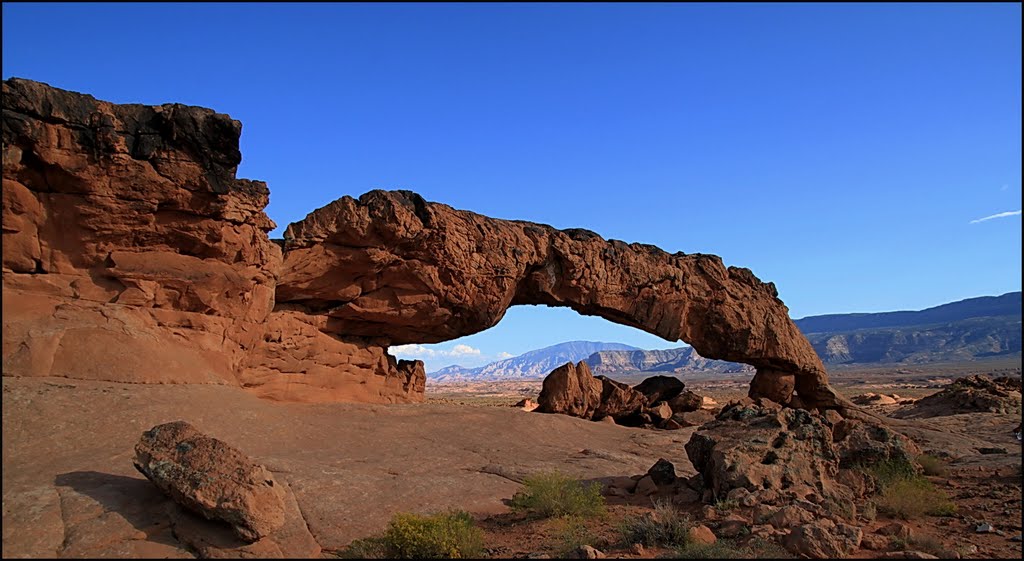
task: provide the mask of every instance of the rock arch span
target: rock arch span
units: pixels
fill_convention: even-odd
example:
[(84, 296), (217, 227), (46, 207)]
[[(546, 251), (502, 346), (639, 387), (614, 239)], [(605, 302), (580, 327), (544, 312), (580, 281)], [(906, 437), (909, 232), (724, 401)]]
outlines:
[(440, 342), (475, 333), (496, 325), (510, 306), (525, 304), (563, 306), (643, 330), (672, 341), (688, 342), (704, 357), (747, 363), (758, 368), (750, 392), (782, 403), (812, 407), (841, 408), (844, 403), (830, 387), (822, 363), (791, 319), (773, 284), (760, 282), (747, 268), (725, 267), (718, 256), (702, 254), (670, 254), (654, 246), (610, 240), (583, 229), (560, 230), (531, 222), (496, 219), (426, 201), (411, 191), (377, 191), (355, 198), (343, 197), (290, 225), (285, 233), (283, 273), (277, 285), (277, 303), (326, 317), (325, 328), (335, 333), (374, 338), (392, 344)]
[(425, 376), (420, 361), (398, 361), (387, 353), (389, 345), (446, 341), (494, 326), (510, 306), (521, 304), (563, 306), (693, 345), (702, 356), (752, 364), (757, 368), (750, 394), (796, 406), (853, 409), (829, 387), (824, 367), (789, 315), (771, 283), (761, 283), (749, 270), (725, 266), (717, 256), (669, 254), (653, 246), (605, 240), (593, 232), (491, 218), (427, 201), (408, 191), (371, 191), (358, 199), (343, 197), (290, 226), (283, 242), (275, 245), (266, 234), (276, 226), (263, 212), (270, 192), (262, 182), (236, 178), (242, 123), (208, 109), (181, 105), (119, 105), (16, 77), (3, 82), (3, 375), (52, 376), (140, 383), (214, 383), (240, 386), (267, 398), (298, 401), (422, 401)]

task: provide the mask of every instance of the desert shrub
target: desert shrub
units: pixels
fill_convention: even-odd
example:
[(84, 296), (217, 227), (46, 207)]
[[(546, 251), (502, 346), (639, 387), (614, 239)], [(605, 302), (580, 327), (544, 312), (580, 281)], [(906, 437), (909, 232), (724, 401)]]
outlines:
[(601, 494), (601, 485), (597, 483), (584, 486), (580, 481), (557, 472), (541, 473), (524, 480), (524, 489), (513, 496), (511, 503), (513, 510), (529, 513), (534, 516), (543, 518), (561, 516), (569, 516), (588, 517), (605, 515), (604, 498)]
[(880, 488), (884, 488), (889, 485), (896, 482), (919, 478), (916, 467), (909, 460), (902, 458), (895, 458), (889, 460), (877, 463), (863, 468), (874, 478)]
[(918, 537), (911, 537), (908, 541), (910, 547), (914, 550), (934, 555), (940, 558), (949, 558), (951, 553), (942, 543), (935, 538), (930, 536), (922, 536)]
[(741, 547), (733, 540), (719, 540), (710, 545), (695, 543), (689, 543), (677, 548), (670, 554), (664, 557), (671, 558), (694, 559), (790, 559), (795, 557), (775, 542), (761, 538), (752, 538), (745, 546)]
[(599, 539), (587, 526), (584, 519), (576, 516), (567, 516), (557, 520), (557, 528), (555, 533), (557, 558), (568, 558), (572, 552), (584, 545), (588, 545), (596, 547)]
[(655, 503), (653, 512), (625, 518), (620, 525), (619, 530), (623, 542), (627, 545), (639, 543), (645, 546), (661, 546), (668, 547), (681, 546), (687, 544), (687, 535), (691, 525), (689, 518), (682, 514), (668, 503), (659, 501)]
[(722, 512), (726, 512), (738, 508), (739, 504), (737, 500), (731, 499), (723, 499), (715, 502), (713, 506), (716, 510)]
[(922, 455), (917, 457), (917, 462), (922, 468), (925, 475), (934, 476), (946, 476), (949, 471), (945, 462), (939, 458), (929, 455)]
[(393, 516), (383, 536), (358, 540), (352, 543), (347, 549), (340, 553), (338, 557), (349, 558), (420, 559), (424, 558), (447, 559), (479, 558), (483, 555), (482, 533), (474, 524), (472, 517), (463, 510), (431, 515), (421, 515), (406, 513), (400, 513)]
[(919, 477), (895, 481), (884, 487), (875, 501), (878, 511), (897, 518), (908, 519), (918, 518), (926, 514), (941, 516), (947, 516), (955, 513), (956, 508), (941, 491), (937, 489), (926, 479)]

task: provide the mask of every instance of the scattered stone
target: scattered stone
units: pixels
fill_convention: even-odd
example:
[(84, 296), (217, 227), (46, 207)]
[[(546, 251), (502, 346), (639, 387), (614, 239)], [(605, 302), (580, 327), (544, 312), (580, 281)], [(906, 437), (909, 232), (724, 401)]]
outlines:
[(660, 427), (665, 430), (678, 430), (686, 427), (675, 420), (670, 418), (662, 423)]
[(661, 458), (649, 469), (647, 473), (652, 479), (657, 486), (666, 486), (676, 482), (676, 475), (674, 465), (668, 460)]
[(717, 530), (715, 532), (717, 536), (726, 539), (736, 538), (746, 531), (749, 531), (749, 525), (746, 520), (735, 518), (729, 518), (719, 522)]
[(1021, 533), (1018, 533), (1018, 534), (1009, 538), (1011, 542), (1012, 541), (1017, 542), (1021, 542), (1023, 538)]
[(690, 542), (705, 545), (710, 545), (718, 541), (713, 531), (705, 525), (699, 524), (692, 527), (688, 530), (688, 538)]
[(879, 556), (878, 559), (940, 559), (937, 556), (919, 551), (911, 550), (906, 550), (904, 551), (898, 551), (886, 553)]
[(605, 424), (617, 425), (617, 424), (614, 418), (610, 416), (606, 416), (601, 418), (598, 422), (607, 423)]
[(683, 382), (677, 378), (672, 376), (657, 375), (646, 378), (639, 384), (633, 387), (634, 390), (644, 395), (647, 399), (647, 403), (656, 403), (670, 400), (678, 395), (684, 390), (685, 386)]
[(913, 530), (910, 525), (898, 522), (894, 522), (892, 523), (881, 527), (876, 530), (877, 534), (888, 536), (905, 540), (910, 539), (913, 535)]
[(636, 494), (645, 496), (654, 494), (658, 491), (658, 487), (651, 476), (647, 475), (640, 479), (637, 483), (634, 493)]
[(674, 412), (679, 413), (694, 412), (700, 410), (703, 404), (703, 398), (691, 391), (687, 390), (680, 393), (668, 402)]
[(823, 519), (799, 526), (795, 528), (783, 538), (783, 546), (793, 554), (804, 555), (813, 558), (838, 558), (846, 556), (859, 546), (863, 535), (860, 528), (844, 524), (836, 524), (829, 520)]
[(238, 450), (219, 440), (206, 436), (183, 420), (156, 426), (144, 433), (135, 448), (136, 456), (134, 464), (139, 471), (176, 502), (209, 519), (220, 520), (230, 524), (240, 539), (252, 542), (269, 535), (285, 523), (285, 493), (269, 471)]
[(975, 529), (975, 533), (992, 533), (995, 531), (994, 527), (990, 524), (986, 523), (982, 523), (977, 525)]
[(525, 411), (530, 412), (538, 408), (539, 405), (531, 399), (525, 398), (515, 404), (513, 407), (520, 408)]
[(671, 419), (673, 412), (668, 403), (662, 401), (644, 411), (652, 418), (652, 420), (658, 423), (663, 423)]
[(876, 551), (881, 551), (887, 549), (891, 543), (891, 538), (885, 536), (874, 534), (866, 534), (862, 536), (861, 547), (865, 549)]
[(630, 550), (633, 555), (641, 556), (642, 557), (646, 555), (646, 550), (644, 546), (640, 543), (635, 543), (631, 546)]
[(526, 559), (551, 559), (550, 555), (545, 553), (537, 552), (527, 554)]
[(813, 514), (804, 509), (794, 505), (782, 506), (768, 521), (772, 526), (778, 529), (788, 529), (812, 522), (816, 518)]
[(676, 492), (672, 500), (674, 505), (685, 505), (700, 502), (701, 497), (698, 492), (685, 486), (677, 487)]
[(570, 553), (567, 557), (570, 559), (603, 559), (606, 557), (604, 553), (589, 545), (582, 545)]

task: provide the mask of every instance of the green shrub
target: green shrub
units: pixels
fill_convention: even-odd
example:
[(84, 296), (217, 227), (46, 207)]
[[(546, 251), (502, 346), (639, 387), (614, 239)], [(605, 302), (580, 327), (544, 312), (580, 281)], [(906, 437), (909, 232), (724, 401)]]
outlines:
[(586, 517), (601, 516), (605, 514), (604, 498), (601, 494), (601, 484), (595, 483), (585, 486), (578, 480), (556, 472), (548, 472), (529, 477), (524, 482), (524, 489), (513, 496), (511, 503), (512, 510), (528, 513), (533, 516), (543, 518), (562, 516), (573, 516)]
[(453, 511), (428, 516), (406, 513), (400, 513), (393, 516), (383, 536), (355, 541), (345, 550), (338, 555), (344, 558), (376, 558), (419, 559), (428, 558), (443, 559), (479, 558), (483, 555), (482, 533), (474, 524), (472, 517), (464, 511)]
[(568, 558), (572, 552), (584, 545), (589, 545), (595, 548), (598, 538), (589, 529), (582, 518), (575, 516), (567, 516), (558, 520), (555, 534), (557, 558)]
[(916, 479), (919, 477), (916, 467), (906, 459), (901, 458), (884, 461), (865, 468), (868, 473), (873, 476), (879, 487), (884, 489), (887, 486), (895, 482)]
[(891, 482), (883, 488), (879, 496), (875, 501), (878, 511), (897, 518), (908, 519), (918, 518), (926, 514), (941, 516), (947, 516), (955, 513), (956, 508), (941, 491), (937, 489), (928, 480), (919, 477)]
[(946, 463), (942, 460), (934, 456), (928, 455), (922, 455), (917, 457), (917, 462), (922, 468), (925, 475), (934, 476), (946, 476), (948, 473), (948, 469)]
[(620, 525), (619, 529), (622, 540), (627, 546), (638, 543), (647, 546), (655, 546), (672, 547), (685, 545), (691, 524), (689, 518), (667, 503), (659, 501), (655, 503), (653, 512), (640, 515), (627, 517)]
[(715, 502), (713, 506), (716, 510), (722, 512), (726, 512), (738, 508), (739, 504), (737, 500), (731, 499), (723, 499)]

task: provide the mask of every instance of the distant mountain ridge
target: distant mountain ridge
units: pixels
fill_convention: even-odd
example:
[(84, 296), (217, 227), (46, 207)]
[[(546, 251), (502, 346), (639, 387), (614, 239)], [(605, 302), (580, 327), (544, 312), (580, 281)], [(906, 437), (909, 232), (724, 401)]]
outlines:
[(903, 327), (944, 323), (978, 317), (1021, 316), (1022, 293), (1018, 291), (996, 296), (988, 296), (972, 298), (945, 304), (918, 311), (897, 311), (893, 312), (834, 314), (807, 317), (794, 321), (804, 334), (850, 331), (871, 328), (884, 328)]
[(457, 365), (449, 366), (427, 374), (428, 380), (441, 383), (467, 381), (543, 378), (554, 369), (568, 362), (579, 362), (599, 351), (614, 350), (635, 351), (640, 349), (626, 344), (583, 341), (570, 341), (521, 354), (517, 356), (495, 362), (477, 368), (465, 368)]
[(610, 351), (598, 351), (585, 360), (595, 374), (609, 374), (637, 372), (667, 373), (690, 372), (709, 372), (732, 373), (753, 371), (753, 367), (749, 365), (705, 358), (700, 355), (691, 347), (681, 347), (672, 349), (656, 350)]
[[(971, 360), (1001, 356), (1019, 356), (1022, 350), (1021, 313), (1022, 293), (1018, 291), (1001, 295), (972, 298), (917, 311), (835, 314), (807, 317), (794, 321), (808, 339), (823, 362), (830, 365), (847, 364), (889, 364)], [(752, 372), (753, 368), (748, 365), (704, 358), (689, 346), (657, 350), (644, 350), (624, 344), (574, 341), (532, 351), (476, 368), (450, 366), (427, 374), (428, 381), (445, 382), (543, 378), (555, 368), (567, 362), (586, 361), (595, 374), (715, 372), (726, 373)]]
[(996, 296), (967, 299), (922, 310), (878, 313), (836, 314), (804, 318), (795, 322), (805, 334), (819, 356), (827, 364), (886, 364), (973, 360), (990, 357), (1020, 355), (1022, 348), (1021, 321), (1021, 291)]

